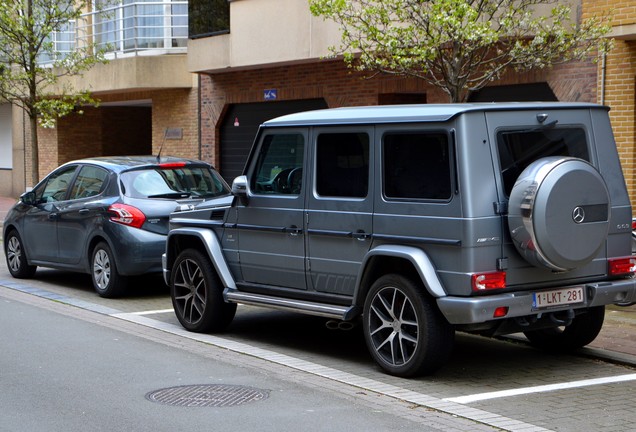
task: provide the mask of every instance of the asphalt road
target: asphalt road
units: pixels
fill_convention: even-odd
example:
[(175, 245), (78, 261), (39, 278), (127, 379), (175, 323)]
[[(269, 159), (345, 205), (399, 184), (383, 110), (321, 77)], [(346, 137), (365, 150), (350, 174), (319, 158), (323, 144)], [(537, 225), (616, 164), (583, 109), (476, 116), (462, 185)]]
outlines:
[[(369, 423), (358, 423), (356, 412), (361, 411), (361, 421), (374, 419), (370, 412), (393, 419), (385, 423), (375, 423), (369, 430), (397, 430), (404, 425), (412, 430), (432, 430), (589, 431), (633, 431), (636, 417), (633, 407), (636, 388), (636, 371), (631, 364), (619, 364), (579, 355), (549, 355), (522, 344), (459, 334), (451, 361), (434, 376), (408, 380), (388, 376), (379, 371), (369, 358), (359, 329), (344, 331), (327, 330), (324, 319), (240, 305), (236, 319), (225, 334), (202, 335), (185, 332), (175, 319), (167, 289), (158, 278), (137, 278), (128, 297), (115, 300), (100, 299), (91, 289), (89, 277), (39, 268), (35, 280), (21, 281), (10, 278), (3, 260), (0, 265), (0, 301), (38, 304), (18, 316), (0, 311), (0, 326), (12, 329), (0, 341), (0, 346), (17, 345), (27, 352), (0, 355), (2, 389), (6, 364), (23, 355), (30, 360), (53, 355), (56, 346), (66, 347), (58, 352), (74, 355), (65, 362), (61, 356), (57, 363), (69, 367), (68, 376), (77, 374), (78, 384), (69, 384), (68, 394), (60, 393), (56, 385), (48, 383), (38, 395), (57, 393), (66, 396), (79, 388), (81, 401), (104, 398), (106, 407), (116, 408), (118, 399), (126, 414), (128, 406), (149, 404), (144, 395), (154, 389), (194, 383), (205, 384), (220, 382), (271, 390), (267, 399), (236, 408), (205, 408), (207, 420), (224, 422), (225, 415), (238, 418), (234, 430), (245, 430), (258, 422), (259, 431), (268, 426), (264, 420), (272, 411), (272, 430), (282, 430), (292, 424), (305, 430), (323, 430), (369, 428)], [(81, 314), (74, 318), (88, 322), (89, 330), (67, 330), (85, 325), (52, 321), (30, 326), (31, 315), (40, 316), (39, 309), (53, 308), (56, 314)], [(27, 395), (10, 393), (0, 398), (0, 431), (5, 423), (1, 416), (26, 403)], [(121, 340), (131, 338), (130, 343), (106, 343), (107, 337), (99, 337), (95, 344), (88, 334), (103, 332), (97, 326)], [(90, 349), (82, 349), (79, 343), (64, 346), (65, 335), (77, 332)], [(13, 393), (28, 373), (17, 368), (10, 388)], [(112, 375), (112, 382), (131, 389), (118, 391), (126, 398), (114, 397), (115, 390), (103, 382)], [(53, 368), (26, 387), (42, 388), (42, 376), (56, 376)], [(305, 409), (321, 410), (326, 409), (315, 424)], [(271, 400), (273, 395), (286, 394), (296, 390), (294, 397)], [(95, 425), (115, 420), (97, 415)], [(142, 415), (154, 416), (155, 405)], [(162, 407), (180, 418), (174, 407)], [(31, 345), (48, 347), (29, 352)], [(265, 404), (273, 404), (267, 410), (257, 411)], [(15, 398), (22, 403), (5, 405)], [(119, 346), (123, 352), (108, 354)], [(24, 334), (22, 326), (35, 334)], [(33, 428), (21, 430), (58, 430)], [(178, 358), (182, 350), (185, 360)]]

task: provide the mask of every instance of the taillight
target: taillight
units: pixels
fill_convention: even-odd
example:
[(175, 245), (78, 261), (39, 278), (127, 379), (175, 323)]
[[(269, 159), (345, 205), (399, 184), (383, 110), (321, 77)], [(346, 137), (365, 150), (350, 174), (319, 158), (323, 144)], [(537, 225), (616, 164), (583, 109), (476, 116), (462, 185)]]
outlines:
[(505, 288), (506, 284), (506, 273), (502, 271), (495, 272), (487, 272), (483, 273), (473, 274), (471, 280), (472, 290), (479, 292), (489, 290)]
[(146, 219), (145, 215), (142, 211), (135, 207), (129, 205), (117, 203), (111, 205), (108, 210), (113, 213), (116, 213), (110, 219), (111, 221), (125, 225), (137, 228), (141, 228), (144, 223)]
[(632, 274), (636, 272), (636, 257), (631, 256), (629, 257), (624, 257), (613, 259), (608, 260), (608, 272), (610, 276), (614, 276), (627, 275)]

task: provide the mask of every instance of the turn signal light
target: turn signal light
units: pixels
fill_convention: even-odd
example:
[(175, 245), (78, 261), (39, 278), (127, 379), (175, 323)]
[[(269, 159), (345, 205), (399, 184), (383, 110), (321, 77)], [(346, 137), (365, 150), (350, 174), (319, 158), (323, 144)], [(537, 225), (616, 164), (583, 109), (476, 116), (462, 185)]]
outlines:
[(472, 275), (471, 282), (472, 286), (472, 290), (477, 292), (481, 291), (505, 288), (506, 284), (506, 273), (502, 271), (498, 271), (496, 272), (490, 272), (475, 274)]
[(117, 203), (110, 205), (108, 211), (115, 214), (110, 219), (111, 221), (136, 228), (141, 228), (145, 222), (146, 218), (145, 214), (137, 208), (126, 204)]
[(622, 257), (608, 260), (608, 272), (610, 276), (616, 276), (623, 275), (632, 274), (636, 272), (636, 257)]

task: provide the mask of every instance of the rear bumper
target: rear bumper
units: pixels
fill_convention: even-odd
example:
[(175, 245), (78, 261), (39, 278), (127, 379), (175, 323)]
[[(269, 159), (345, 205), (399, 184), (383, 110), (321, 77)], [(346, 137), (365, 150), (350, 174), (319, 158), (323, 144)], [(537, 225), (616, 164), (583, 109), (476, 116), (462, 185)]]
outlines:
[[(572, 309), (580, 309), (597, 306), (616, 304), (624, 305), (636, 302), (636, 279), (619, 280), (585, 284), (586, 301), (580, 304), (559, 306), (545, 310), (539, 310), (533, 309), (533, 291), (529, 291), (499, 294), (480, 297), (443, 297), (437, 299), (438, 307), (446, 318), (451, 324), (477, 324), (495, 320), (536, 315), (546, 312), (551, 312)], [(496, 309), (502, 307), (508, 307), (508, 312), (504, 317), (498, 318), (493, 317)], [(548, 290), (568, 287), (553, 287)]]

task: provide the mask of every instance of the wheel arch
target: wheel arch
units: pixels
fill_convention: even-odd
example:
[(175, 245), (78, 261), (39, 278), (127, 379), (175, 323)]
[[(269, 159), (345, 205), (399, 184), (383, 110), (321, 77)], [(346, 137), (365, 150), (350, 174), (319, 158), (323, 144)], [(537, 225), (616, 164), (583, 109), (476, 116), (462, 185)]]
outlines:
[(422, 250), (413, 246), (391, 245), (382, 245), (373, 249), (366, 255), (361, 267), (354, 295), (354, 304), (358, 306), (363, 305), (366, 296), (373, 282), (383, 275), (391, 273), (399, 273), (422, 282), (427, 293), (434, 298), (445, 297), (446, 293), (438, 277), (434, 266), (428, 255)]
[(178, 228), (170, 231), (166, 244), (166, 254), (164, 264), (164, 275), (169, 275), (179, 253), (184, 250), (191, 248), (196, 249), (204, 253), (208, 256), (224, 287), (232, 289), (236, 289), (236, 284), (223, 255), (221, 244), (215, 233), (211, 230), (199, 228)]

